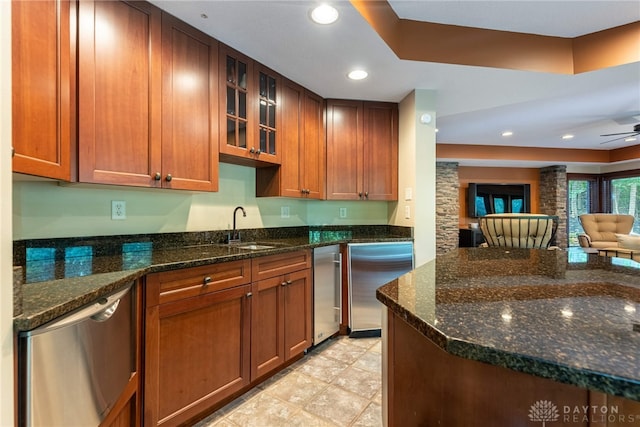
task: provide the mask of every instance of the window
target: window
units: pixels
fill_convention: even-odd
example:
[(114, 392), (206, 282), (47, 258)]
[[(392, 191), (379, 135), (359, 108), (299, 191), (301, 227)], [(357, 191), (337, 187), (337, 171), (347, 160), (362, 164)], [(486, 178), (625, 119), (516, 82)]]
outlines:
[(586, 213), (605, 213), (628, 214), (635, 216), (634, 226), (632, 232), (640, 234), (640, 169), (599, 175), (597, 174), (568, 174), (568, 187), (567, 191), (568, 205), (568, 232), (569, 246), (579, 246), (577, 236), (583, 231), (579, 221), (579, 215)]
[(610, 179), (611, 212), (618, 214), (628, 214), (635, 217), (633, 232), (640, 233), (640, 176), (615, 179)]

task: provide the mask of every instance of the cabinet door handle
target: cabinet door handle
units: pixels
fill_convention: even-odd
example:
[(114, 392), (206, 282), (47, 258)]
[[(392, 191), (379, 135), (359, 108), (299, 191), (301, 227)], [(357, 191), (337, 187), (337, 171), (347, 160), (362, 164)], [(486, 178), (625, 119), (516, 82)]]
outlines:
[(256, 152), (255, 148), (253, 147), (248, 151), (253, 154), (254, 153)]
[(363, 195), (363, 194), (364, 193), (360, 192), (359, 191), (358, 196), (361, 200)]
[(291, 285), (292, 283), (292, 281), (291, 280), (287, 280), (286, 283), (287, 285)]
[(208, 276), (203, 279), (203, 286), (205, 286), (209, 284), (212, 280), (210, 276)]
[(154, 180), (158, 181), (161, 180), (161, 174), (160, 172), (156, 172), (156, 174), (154, 176)]
[(248, 298), (252, 297), (252, 292), (248, 292), (246, 295), (247, 299)]
[(168, 182), (170, 182), (172, 180), (172, 176), (171, 174), (167, 174), (166, 178), (164, 179)]
[(284, 282), (281, 282), (281, 286), (286, 286), (287, 285), (286, 281), (282, 281)]
[(365, 192), (365, 198), (369, 199), (368, 198), (368, 192), (369, 191)]

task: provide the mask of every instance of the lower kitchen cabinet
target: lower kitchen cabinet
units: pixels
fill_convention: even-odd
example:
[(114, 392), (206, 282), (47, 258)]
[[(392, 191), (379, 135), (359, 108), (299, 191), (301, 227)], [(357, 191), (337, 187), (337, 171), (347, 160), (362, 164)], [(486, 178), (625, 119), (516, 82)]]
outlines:
[(253, 284), (251, 355), (251, 374), (252, 380), (259, 378), (278, 368), (284, 363), (299, 355), (311, 346), (311, 269), (304, 269), (280, 276), (262, 280)]
[[(167, 425), (177, 425), (187, 422), (248, 385), (250, 381), (250, 351), (251, 293), (249, 260), (245, 260), (148, 275), (146, 285), (146, 308), (144, 420), (144, 426)], [(184, 299), (178, 296), (184, 292)]]
[(311, 344), (311, 297), (311, 252), (306, 250), (151, 274), (147, 276), (145, 286), (144, 426), (171, 426), (185, 424), (204, 416), (234, 396), (250, 388), (304, 352)]

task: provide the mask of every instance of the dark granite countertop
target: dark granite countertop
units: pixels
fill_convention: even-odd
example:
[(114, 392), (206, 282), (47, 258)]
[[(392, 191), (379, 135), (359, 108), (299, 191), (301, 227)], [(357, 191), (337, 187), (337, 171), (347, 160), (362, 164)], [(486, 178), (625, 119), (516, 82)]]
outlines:
[(341, 243), (348, 243), (411, 240), (410, 229), (386, 226), (354, 227), (299, 227), (279, 229), (242, 230), (244, 242), (257, 242), (275, 247), (269, 249), (249, 250), (221, 243), (224, 237), (222, 232), (185, 233), (170, 233), (158, 235), (110, 236), (82, 238), (35, 240), (14, 243), (14, 264), (23, 267), (22, 304), (22, 313), (14, 318), (14, 328), (17, 332), (31, 330), (113, 292), (149, 273), (185, 268), (268, 255)]
[(579, 251), (489, 248), (468, 248), (452, 252), (424, 265), (377, 289), (377, 298), (391, 310), (440, 347), (451, 354), (578, 386), (640, 401), (640, 264), (632, 261), (589, 254)]

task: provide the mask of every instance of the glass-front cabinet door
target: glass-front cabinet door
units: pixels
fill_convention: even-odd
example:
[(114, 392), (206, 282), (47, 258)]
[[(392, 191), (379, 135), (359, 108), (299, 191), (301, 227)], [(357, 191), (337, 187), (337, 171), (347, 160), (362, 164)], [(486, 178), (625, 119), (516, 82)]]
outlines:
[(255, 77), (257, 84), (257, 111), (258, 119), (256, 128), (257, 134), (257, 143), (254, 153), (260, 162), (267, 165), (272, 164), (280, 164), (281, 160), (281, 155), (280, 150), (285, 149), (281, 145), (281, 140), (279, 130), (282, 130), (282, 121), (287, 119), (280, 114), (281, 108), (281, 94), (282, 78), (279, 74), (260, 64), (256, 63)]
[(247, 73), (248, 63), (228, 55), (226, 57), (226, 123), (227, 127), (226, 144), (230, 146), (246, 149), (247, 145)]
[(219, 148), (221, 161), (252, 166), (259, 166), (279, 163), (277, 152), (277, 123), (278, 79), (277, 74), (262, 67), (249, 58), (225, 45), (221, 45), (219, 57), (222, 92), (220, 114), (220, 129)]
[(259, 149), (261, 153), (276, 155), (276, 114), (277, 98), (276, 91), (277, 87), (276, 82), (276, 78), (261, 71), (258, 73), (259, 79)]

